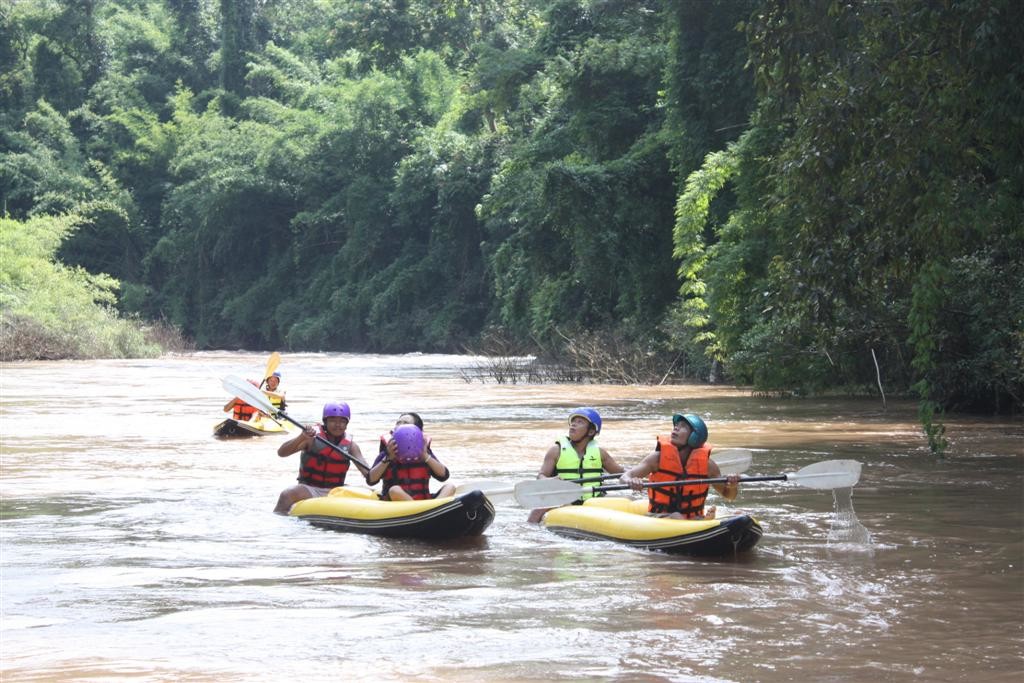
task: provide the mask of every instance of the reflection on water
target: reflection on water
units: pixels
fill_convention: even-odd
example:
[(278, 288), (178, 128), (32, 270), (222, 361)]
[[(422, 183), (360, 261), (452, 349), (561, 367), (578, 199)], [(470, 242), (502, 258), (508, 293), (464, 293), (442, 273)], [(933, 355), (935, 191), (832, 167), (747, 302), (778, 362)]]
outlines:
[(312, 421), (326, 400), (348, 400), (354, 412), (349, 431), (366, 450), (406, 410), (421, 412), (455, 483), (481, 479), (507, 485), (534, 477), (544, 452), (562, 432), (569, 409), (594, 404), (605, 417), (601, 443), (627, 466), (647, 454), (675, 411), (705, 414), (714, 444), (754, 449), (753, 475), (793, 471), (822, 460), (845, 458), (864, 462), (854, 513), (850, 490), (830, 492), (772, 483), (744, 486), (737, 501), (718, 503), (721, 513), (746, 512), (760, 519), (766, 534), (754, 552), (736, 560), (699, 560), (559, 537), (525, 521), (527, 512), (502, 502), (485, 537), (441, 544), (340, 534), (270, 513), (279, 491), (295, 479), (297, 459), (276, 457), (277, 439), (213, 440), (212, 426), (223, 417), (222, 375), (259, 376), (267, 354), (201, 353), (153, 360), (0, 365), (0, 676), (6, 681), (134, 678), (141, 681), (248, 681), (319, 676), (358, 680), (549, 680), (560, 677), (601, 680), (742, 681), (837, 680), (1008, 680), (1020, 673), (1024, 654), (1024, 482), (1021, 422), (961, 420), (950, 423), (954, 452), (941, 462), (930, 458), (910, 404), (845, 401), (771, 401), (731, 387), (497, 386), (462, 381), (460, 357), (284, 354), (281, 366), (293, 418)]

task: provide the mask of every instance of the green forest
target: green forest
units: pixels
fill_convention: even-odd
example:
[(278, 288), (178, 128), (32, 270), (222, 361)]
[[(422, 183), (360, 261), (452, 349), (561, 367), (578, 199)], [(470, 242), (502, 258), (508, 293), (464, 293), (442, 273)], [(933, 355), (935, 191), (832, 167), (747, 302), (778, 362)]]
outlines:
[(585, 348), (615, 358), (646, 357), (668, 378), (731, 381), (787, 396), (836, 391), (914, 395), (933, 443), (941, 443), (941, 411), (1020, 412), (1024, 395), (1024, 3), (1007, 0), (0, 0), (0, 257), (3, 359), (151, 355), (176, 338), (200, 348), (397, 352), (508, 348), (558, 357)]

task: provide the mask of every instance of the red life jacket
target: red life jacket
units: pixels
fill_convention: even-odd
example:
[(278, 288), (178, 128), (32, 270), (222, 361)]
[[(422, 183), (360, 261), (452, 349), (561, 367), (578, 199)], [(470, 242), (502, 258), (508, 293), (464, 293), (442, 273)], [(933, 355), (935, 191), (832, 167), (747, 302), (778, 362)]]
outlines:
[(241, 421), (250, 421), (258, 411), (256, 408), (236, 398), (233, 408), (232, 420)]
[[(305, 450), (301, 452), (300, 467), (298, 481), (303, 484), (324, 488), (331, 488), (344, 485), (346, 475), (350, 466), (350, 461), (325, 442), (335, 443), (324, 429), (322, 425), (318, 425), (318, 433), (314, 439), (313, 447), (322, 446), (319, 450)], [(350, 452), (351, 439), (346, 436), (336, 444), (346, 453)]]
[[(652, 482), (707, 478), (711, 446), (707, 445), (699, 448), (693, 448), (684, 466), (679, 452), (668, 436), (658, 436), (660, 454), (659, 469), (647, 478)], [(648, 488), (649, 511), (653, 513), (671, 513), (678, 512), (689, 519), (702, 515), (705, 501), (709, 490), (709, 484), (690, 485), (670, 487)]]
[[(382, 485), (382, 496), (385, 497), (392, 486), (399, 486), (415, 500), (423, 500), (430, 499), (429, 482), (433, 474), (425, 462), (406, 464), (391, 462), (387, 467), (381, 477)], [(382, 435), (380, 439), (380, 451), (386, 453), (386, 444), (391, 435)], [(429, 439), (427, 442), (428, 454), (433, 457), (429, 450)]]

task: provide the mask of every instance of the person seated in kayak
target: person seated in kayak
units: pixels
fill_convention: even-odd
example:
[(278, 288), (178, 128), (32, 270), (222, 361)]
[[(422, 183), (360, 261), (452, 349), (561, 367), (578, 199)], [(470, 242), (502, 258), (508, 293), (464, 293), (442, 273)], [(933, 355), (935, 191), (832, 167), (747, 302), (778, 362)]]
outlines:
[[(568, 434), (558, 439), (547, 451), (538, 474), (536, 478), (560, 478), (569, 480), (594, 479), (594, 481), (580, 482), (581, 486), (591, 488), (602, 484), (597, 478), (606, 473), (615, 474), (623, 472), (623, 468), (608, 452), (596, 442), (596, 437), (600, 434), (602, 426), (602, 418), (594, 408), (582, 407), (572, 411), (568, 418)], [(543, 515), (544, 509), (532, 511), (528, 521), (537, 522)], [(584, 499), (603, 494), (602, 492), (585, 492), (577, 503), (581, 503)]]
[(417, 413), (406, 413), (400, 416), (392, 432), (381, 436), (379, 453), (366, 477), (366, 481), (371, 486), (382, 480), (381, 500), (421, 500), (454, 496), (455, 486), (446, 482), (434, 495), (428, 490), (431, 477), (445, 483), (450, 475), (446, 466), (437, 459), (431, 448), (431, 440), (422, 432), (423, 422)]
[[(696, 414), (674, 414), (672, 418), (673, 429), (670, 436), (659, 435), (655, 449), (639, 463), (624, 472), (619, 483), (629, 485), (634, 491), (642, 491), (645, 476), (651, 482), (714, 478), (722, 476), (717, 464), (709, 458), (714, 447), (707, 443), (708, 429), (704, 421)], [(716, 510), (715, 506), (704, 507), (709, 487), (707, 483), (680, 486), (648, 488), (649, 514), (680, 519), (714, 519)], [(725, 484), (714, 484), (715, 490), (727, 500), (734, 500), (739, 492), (739, 476), (731, 474)]]
[[(245, 402), (240, 397), (234, 397), (223, 407), (224, 412), (232, 411), (232, 419), (238, 421), (249, 421), (262, 413), (261, 411)], [(247, 381), (254, 386), (259, 386), (255, 380), (249, 379)]]
[(263, 390), (271, 404), (279, 411), (286, 410), (285, 391), (279, 391), (281, 379), (281, 373), (276, 371), (266, 378), (266, 388)]
[(332, 488), (344, 485), (351, 463), (363, 463), (361, 448), (345, 433), (351, 417), (351, 410), (346, 402), (328, 402), (323, 406), (322, 424), (307, 425), (299, 435), (281, 444), (278, 450), (279, 457), (287, 457), (296, 452), (301, 452), (298, 483), (281, 492), (273, 512), (286, 515), (295, 503), (308, 498), (326, 496)]

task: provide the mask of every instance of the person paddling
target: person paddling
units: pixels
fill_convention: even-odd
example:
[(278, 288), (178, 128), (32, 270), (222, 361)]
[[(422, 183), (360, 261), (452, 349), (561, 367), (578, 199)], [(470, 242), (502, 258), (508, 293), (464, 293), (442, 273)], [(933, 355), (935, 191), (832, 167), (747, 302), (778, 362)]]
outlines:
[[(707, 443), (708, 429), (704, 420), (694, 414), (674, 414), (672, 418), (673, 429), (669, 436), (659, 435), (655, 449), (640, 462), (623, 473), (619, 481), (638, 492), (643, 490), (644, 477), (649, 477), (650, 482), (722, 477), (719, 467), (710, 457), (713, 447)], [(704, 507), (709, 488), (707, 483), (682, 486), (648, 488), (649, 514), (680, 519), (714, 519), (716, 506)], [(734, 474), (723, 484), (714, 484), (715, 490), (727, 500), (734, 500), (738, 494), (740, 476)]]
[[(558, 439), (546, 452), (537, 478), (558, 478), (574, 480), (578, 479), (595, 478), (605, 473), (616, 474), (623, 472), (623, 467), (603, 448), (599, 446), (595, 440), (602, 428), (602, 418), (596, 409), (585, 407), (581, 407), (571, 412), (568, 419), (568, 434)], [(530, 512), (528, 522), (539, 523), (548, 508), (538, 508)], [(581, 497), (580, 501), (603, 493), (598, 492), (586, 492)], [(584, 482), (582, 486), (589, 488), (599, 485), (600, 481)]]
[(279, 411), (286, 410), (285, 392), (280, 390), (281, 373), (276, 371), (266, 378), (266, 388), (263, 390), (273, 406)]
[(449, 470), (434, 454), (431, 448), (431, 439), (424, 434), (422, 417), (415, 413), (401, 414), (392, 433), (381, 436), (379, 453), (366, 477), (367, 483), (371, 486), (382, 480), (381, 500), (421, 500), (454, 496), (455, 488), (453, 484), (446, 483), (432, 495), (428, 489), (431, 477), (445, 483), (450, 475)]
[(308, 498), (326, 496), (333, 487), (343, 486), (352, 461), (326, 443), (331, 443), (362, 463), (361, 448), (345, 434), (351, 417), (351, 410), (346, 402), (328, 402), (323, 406), (322, 424), (307, 425), (299, 435), (281, 444), (278, 450), (279, 457), (287, 457), (296, 452), (301, 452), (298, 483), (281, 492), (273, 512), (285, 515), (295, 503)]
[[(261, 413), (258, 409), (250, 405), (238, 397), (234, 397), (226, 403), (223, 409), (224, 412), (232, 411), (232, 419), (239, 421), (249, 421)], [(259, 386), (255, 380), (249, 379), (247, 381), (255, 387)]]

